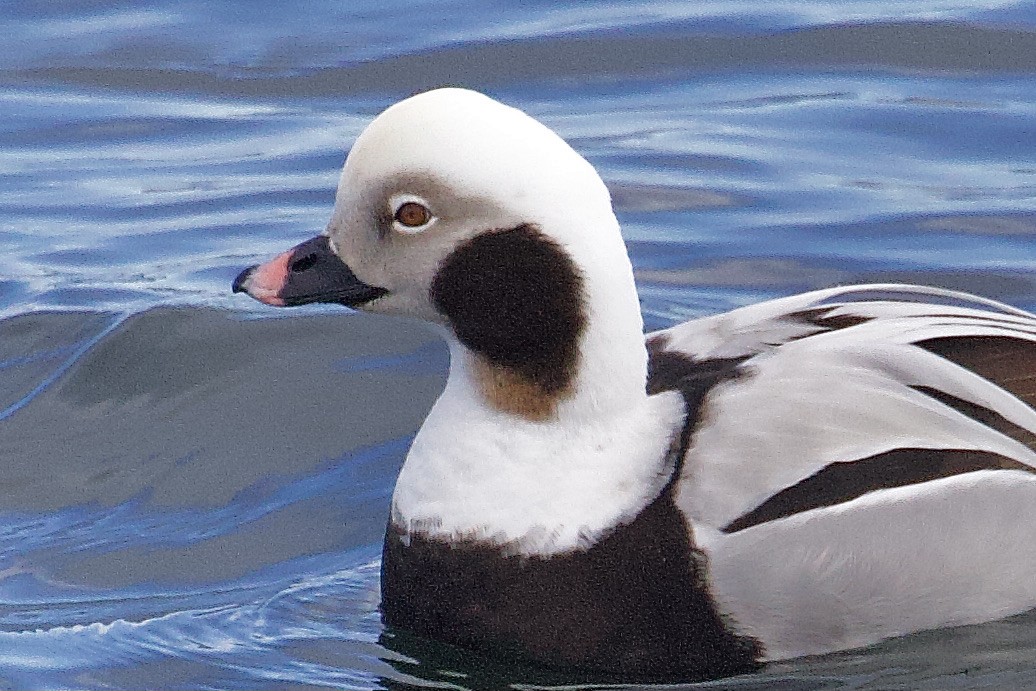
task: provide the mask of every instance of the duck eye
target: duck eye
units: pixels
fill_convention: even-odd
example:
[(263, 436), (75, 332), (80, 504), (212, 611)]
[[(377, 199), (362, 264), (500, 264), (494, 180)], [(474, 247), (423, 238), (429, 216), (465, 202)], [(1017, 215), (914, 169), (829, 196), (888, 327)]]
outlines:
[(429, 209), (418, 202), (408, 201), (399, 206), (394, 215), (394, 219), (402, 225), (408, 228), (418, 228), (425, 225), (431, 221), (432, 215)]

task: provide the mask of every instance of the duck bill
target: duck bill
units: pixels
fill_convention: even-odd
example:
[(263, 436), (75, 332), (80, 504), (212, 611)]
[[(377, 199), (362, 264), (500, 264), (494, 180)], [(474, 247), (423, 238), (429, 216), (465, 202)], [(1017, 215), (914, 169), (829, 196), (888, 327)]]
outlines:
[(298, 245), (265, 263), (246, 268), (235, 278), (232, 287), (234, 293), (243, 292), (265, 304), (276, 306), (293, 306), (311, 303), (334, 303), (355, 307), (371, 301), (387, 293), (385, 289), (367, 284), (358, 279), (348, 267), (332, 250), (327, 236), (318, 236)]

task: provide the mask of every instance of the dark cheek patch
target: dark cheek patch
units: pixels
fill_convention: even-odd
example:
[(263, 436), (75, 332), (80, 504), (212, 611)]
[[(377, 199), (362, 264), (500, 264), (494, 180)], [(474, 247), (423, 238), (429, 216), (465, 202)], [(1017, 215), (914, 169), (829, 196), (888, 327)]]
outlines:
[(524, 224), (514, 228), (483, 233), (461, 245), (443, 261), (429, 290), (432, 303), (449, 321), (458, 339), (490, 366), (503, 368), (525, 385), (531, 385), (550, 399), (557, 399), (571, 387), (578, 364), (579, 340), (586, 326), (582, 277), (569, 255), (556, 243), (531, 225)]

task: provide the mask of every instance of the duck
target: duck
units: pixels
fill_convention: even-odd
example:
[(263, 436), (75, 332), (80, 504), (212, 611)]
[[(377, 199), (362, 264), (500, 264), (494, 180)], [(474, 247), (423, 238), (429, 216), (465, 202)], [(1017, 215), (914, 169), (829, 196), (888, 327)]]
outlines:
[(346, 157), (326, 231), (237, 276), (231, 288), (274, 307), (330, 302), (369, 312), (402, 315), (435, 324), (449, 345), (450, 367), (444, 389), (413, 439), (393, 492), (381, 563), (381, 615), (386, 626), (488, 655), (642, 681), (694, 681), (751, 672), (767, 662), (857, 648), (911, 633), (991, 621), (1036, 608), (1036, 314), (982, 297), (937, 288), (894, 284), (838, 286), (737, 308), (645, 334), (634, 274), (607, 187), (591, 164), (552, 130), (524, 112), (473, 90), (443, 87), (412, 96), (387, 108), (362, 131)]

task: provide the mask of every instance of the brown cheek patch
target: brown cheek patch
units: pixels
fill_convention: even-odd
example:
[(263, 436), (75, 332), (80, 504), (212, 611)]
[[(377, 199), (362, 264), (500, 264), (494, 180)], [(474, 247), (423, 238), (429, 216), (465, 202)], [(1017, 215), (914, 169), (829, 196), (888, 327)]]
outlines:
[(474, 361), (474, 377), (484, 398), (493, 407), (501, 411), (536, 421), (543, 421), (551, 418), (555, 415), (560, 392), (548, 392), (536, 383), (524, 377), (513, 370), (493, 364), (477, 356)]
[(499, 409), (540, 420), (553, 415), (558, 402), (570, 394), (579, 362), (579, 342), (586, 325), (583, 278), (567, 251), (532, 225), (524, 224), (514, 228), (485, 232), (460, 245), (442, 262), (430, 289), (431, 302), (447, 318), (458, 340), (477, 356), (476, 377), (488, 401)]

